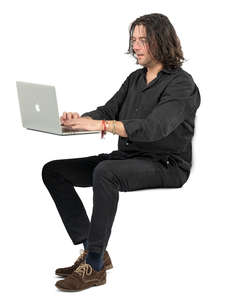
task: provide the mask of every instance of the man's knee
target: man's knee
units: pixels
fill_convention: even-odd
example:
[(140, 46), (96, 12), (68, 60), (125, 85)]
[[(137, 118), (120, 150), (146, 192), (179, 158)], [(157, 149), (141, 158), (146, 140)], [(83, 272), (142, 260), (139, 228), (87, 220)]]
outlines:
[(96, 167), (94, 168), (93, 175), (93, 182), (98, 179), (102, 177), (103, 178), (105, 178), (111, 181), (113, 181), (113, 177), (114, 178), (111, 166), (111, 163), (108, 161), (103, 161), (99, 163), (98, 163)]
[(56, 172), (57, 168), (57, 160), (52, 160), (54, 161), (50, 161), (45, 164), (42, 168), (42, 173), (41, 173), (43, 181), (45, 182), (49, 176), (50, 176), (54, 173)]

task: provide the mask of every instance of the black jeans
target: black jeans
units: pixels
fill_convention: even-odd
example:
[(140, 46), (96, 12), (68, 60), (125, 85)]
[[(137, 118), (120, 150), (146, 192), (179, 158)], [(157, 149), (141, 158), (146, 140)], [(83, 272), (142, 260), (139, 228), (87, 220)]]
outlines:
[[(143, 189), (156, 188), (179, 188), (187, 181), (189, 174), (184, 173), (178, 166), (169, 164), (166, 166), (158, 161), (154, 161), (150, 158), (144, 157), (125, 158), (119, 151), (114, 151), (115, 155), (102, 153), (98, 155), (78, 158), (54, 160), (47, 163), (43, 166), (42, 173), (42, 177), (43, 181), (55, 203), (58, 211), (73, 244), (79, 244), (88, 238), (88, 250), (94, 252), (104, 252), (107, 246), (116, 212), (119, 198), (119, 191), (125, 192)], [(93, 187), (93, 208), (91, 222), (89, 220), (83, 204), (80, 198), (73, 187)]]

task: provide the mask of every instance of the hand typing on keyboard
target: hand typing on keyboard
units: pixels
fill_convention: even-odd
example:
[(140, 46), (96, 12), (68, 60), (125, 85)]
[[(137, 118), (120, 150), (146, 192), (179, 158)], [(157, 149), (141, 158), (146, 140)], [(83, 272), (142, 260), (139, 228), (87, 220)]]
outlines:
[(90, 130), (94, 131), (94, 130), (98, 131), (102, 130), (102, 121), (100, 120), (94, 120), (91, 118), (87, 117), (83, 117), (81, 118), (79, 114), (76, 112), (74, 113), (70, 112), (68, 113), (64, 112), (60, 119), (61, 124), (63, 127), (75, 130)]
[(66, 121), (76, 119), (80, 117), (80, 116), (77, 112), (71, 113), (73, 112), (66, 113), (68, 112), (64, 112), (62, 116), (60, 118), (61, 125), (68, 126), (70, 125), (66, 124)]

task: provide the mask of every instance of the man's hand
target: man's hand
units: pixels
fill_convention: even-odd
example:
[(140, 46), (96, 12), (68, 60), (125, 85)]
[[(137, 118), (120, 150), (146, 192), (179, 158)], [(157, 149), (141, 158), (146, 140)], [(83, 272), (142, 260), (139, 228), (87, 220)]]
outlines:
[(78, 113), (68, 113), (64, 112), (62, 117), (60, 117), (61, 125), (67, 126), (68, 127), (74, 130), (76, 129), (87, 130), (92, 130), (90, 131), (97, 130), (102, 130), (102, 122), (99, 120), (95, 120), (84, 117), (81, 118)]
[(61, 125), (65, 125), (63, 124), (66, 120), (70, 120), (79, 118), (80, 116), (77, 112), (71, 113), (73, 112), (66, 113), (68, 112), (64, 112), (62, 116), (60, 118)]

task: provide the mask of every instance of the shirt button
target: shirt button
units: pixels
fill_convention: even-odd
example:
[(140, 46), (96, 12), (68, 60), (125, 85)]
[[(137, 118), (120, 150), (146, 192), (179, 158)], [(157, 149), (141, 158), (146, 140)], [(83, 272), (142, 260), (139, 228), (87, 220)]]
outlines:
[(127, 141), (126, 143), (127, 147), (129, 144)]
[(136, 111), (138, 111), (138, 108), (136, 108)]

